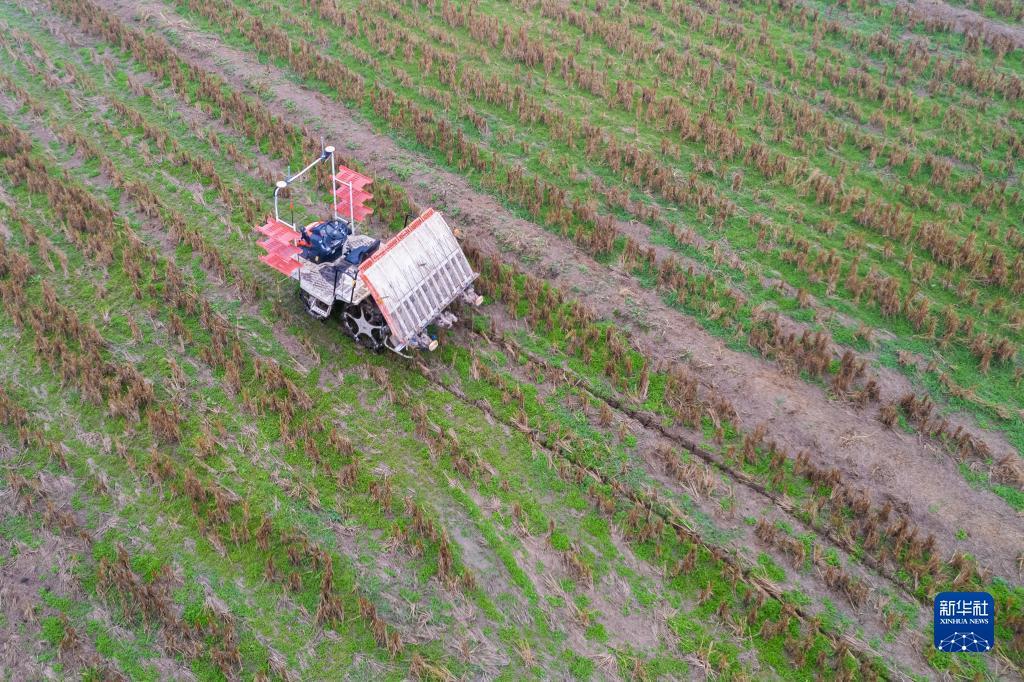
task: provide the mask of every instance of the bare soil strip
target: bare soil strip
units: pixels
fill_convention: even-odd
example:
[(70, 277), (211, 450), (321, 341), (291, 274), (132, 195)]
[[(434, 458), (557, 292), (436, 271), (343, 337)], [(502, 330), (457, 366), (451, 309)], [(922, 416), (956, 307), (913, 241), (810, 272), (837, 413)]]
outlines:
[(973, 32), (1008, 38), (1016, 49), (1024, 48), (1024, 27), (1012, 26), (982, 15), (975, 11), (965, 7), (952, 6), (940, 0), (915, 0), (909, 3), (901, 2), (900, 5), (908, 5), (918, 14), (936, 19), (951, 24), (954, 30), (961, 33)]

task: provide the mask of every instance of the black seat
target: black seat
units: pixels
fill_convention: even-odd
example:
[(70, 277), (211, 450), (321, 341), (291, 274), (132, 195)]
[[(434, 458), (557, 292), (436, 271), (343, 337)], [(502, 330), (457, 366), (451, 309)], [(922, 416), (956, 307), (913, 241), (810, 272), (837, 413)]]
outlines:
[(380, 240), (374, 240), (373, 242), (352, 248), (345, 256), (345, 260), (350, 263), (355, 265), (359, 265), (373, 254), (380, 246)]

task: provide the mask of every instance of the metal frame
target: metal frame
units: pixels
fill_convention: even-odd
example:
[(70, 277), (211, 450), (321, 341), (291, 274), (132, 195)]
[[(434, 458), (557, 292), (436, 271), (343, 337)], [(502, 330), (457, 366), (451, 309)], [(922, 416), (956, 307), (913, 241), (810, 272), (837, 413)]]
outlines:
[[(354, 216), (355, 208), (353, 200), (354, 196), (354, 190), (353, 183), (338, 180), (335, 162), (335, 146), (324, 146), (321, 141), (322, 150), (321, 155), (297, 173), (276, 182), (273, 199), (275, 220), (287, 226), (296, 232), (301, 232), (296, 224), (291, 223), (281, 218), (279, 208), (279, 193), (304, 176), (321, 162), (330, 159), (332, 184), (330, 205), (332, 209), (332, 218), (336, 220), (340, 217), (337, 211), (336, 197), (339, 184), (347, 185), (349, 190), (349, 228), (355, 235), (356, 225)], [(337, 297), (337, 285), (338, 275), (336, 270), (333, 291), (333, 296)], [(302, 280), (302, 271), (299, 267), (297, 279), (301, 288)]]
[[(354, 234), (355, 228), (355, 224), (354, 213), (355, 209), (354, 202), (354, 189), (352, 181), (342, 181), (343, 184), (348, 186), (349, 192), (349, 204), (350, 218), (349, 222)], [(337, 218), (337, 211), (336, 196), (338, 180), (334, 171), (333, 156), (332, 157), (332, 210), (335, 218)]]
[(350, 226), (354, 234), (355, 227), (353, 199), (353, 186), (351, 182), (339, 181), (336, 176), (335, 160), (334, 155), (335, 147), (331, 146), (324, 147), (322, 143), (322, 152), (320, 156), (296, 174), (288, 176), (286, 179), (277, 181), (274, 193), (274, 210), (275, 220), (288, 226), (295, 231), (299, 231), (296, 225), (282, 219), (279, 213), (279, 194), (281, 190), (285, 189), (320, 163), (329, 158), (331, 163), (331, 175), (332, 185), (331, 198), (332, 215), (333, 219), (338, 219), (335, 198), (339, 182), (349, 187)]

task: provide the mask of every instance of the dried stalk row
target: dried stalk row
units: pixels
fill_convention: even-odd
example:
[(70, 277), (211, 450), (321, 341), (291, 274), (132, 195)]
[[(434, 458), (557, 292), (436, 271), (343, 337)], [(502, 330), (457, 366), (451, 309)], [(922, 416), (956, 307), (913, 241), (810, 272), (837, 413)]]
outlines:
[(251, 40), (273, 54), (289, 61), (290, 66), (304, 76), (332, 84), (343, 77), (344, 85), (338, 95), (356, 102), (369, 101), (378, 115), (384, 117), (394, 128), (413, 135), (419, 143), (443, 153), (450, 163), (464, 170), (471, 168), (480, 173), (488, 188), (526, 207), (536, 219), (545, 216), (567, 234), (571, 233), (580, 245), (592, 255), (608, 254), (614, 247), (618, 233), (612, 217), (599, 215), (594, 207), (570, 201), (564, 190), (553, 184), (528, 175), (521, 168), (506, 164), (466, 138), (461, 130), (455, 129), (446, 121), (428, 112), (411, 115), (415, 108), (412, 103), (378, 83), (365, 87), (362, 78), (350, 70), (337, 59), (319, 54), (306, 42), (295, 46), (283, 30), (238, 7), (215, 3), (194, 4), (188, 8), (212, 21), (234, 25)]
[[(14, 493), (20, 512), (40, 512), (44, 524), (55, 533), (75, 541), (82, 541), (87, 549), (92, 547), (94, 538), (80, 521), (74, 512), (68, 510), (47, 491), (41, 473), (27, 476), (10, 470), (7, 475), (7, 484)], [(83, 650), (84, 638), (62, 611), (59, 616), (64, 634), (59, 643), (59, 658), (68, 667), (65, 671), (90, 672), (109, 682), (127, 682), (128, 678), (120, 671), (115, 662), (109, 660), (94, 651)], [(22, 423), (19, 419), (8, 420), (11, 411), (21, 411), (5, 390), (0, 384), (0, 423), (11, 426), (13, 422)], [(48, 440), (48, 447), (63, 447), (63, 444), (50, 445)]]
[(988, 444), (975, 436), (958, 424), (955, 429), (946, 418), (937, 413), (935, 404), (927, 394), (921, 396), (911, 393), (906, 393), (896, 402), (883, 406), (879, 415), (881, 421), (891, 428), (895, 423), (894, 413), (897, 407), (921, 433), (949, 446), (961, 462), (971, 458), (976, 465), (990, 466), (993, 480), (1024, 490), (1024, 467), (1021, 463), (1020, 457), (1012, 453), (1000, 456), (994, 465), (990, 465), (995, 456)]
[[(742, 157), (744, 145), (734, 130), (717, 122), (705, 112), (698, 122), (679, 99), (671, 95), (658, 97), (654, 89), (637, 87), (631, 80), (618, 80), (613, 84), (606, 70), (583, 64), (578, 55), (568, 54), (540, 38), (534, 38), (522, 26), (517, 33), (507, 24), (478, 10), (460, 9), (445, 5), (429, 8), (451, 28), (465, 27), (475, 40), (493, 48), (501, 47), (501, 56), (529, 67), (541, 67), (547, 76), (560, 75), (567, 84), (583, 89), (602, 99), (605, 105), (634, 113), (665, 132), (680, 132), (683, 141), (703, 138), (710, 152), (724, 159)], [(817, 143), (834, 145), (848, 140), (861, 148), (871, 146), (877, 156), (886, 142), (876, 143), (858, 128), (840, 120), (830, 120), (819, 110), (800, 99), (773, 93), (754, 78), (741, 83), (734, 65), (731, 73), (702, 45), (695, 51), (713, 63), (708, 67), (693, 53), (680, 54), (670, 47), (659, 46), (658, 64), (671, 62), (673, 71), (666, 74), (679, 82), (694, 82), (705, 88), (709, 87), (712, 70), (722, 70), (722, 85), (734, 111), (746, 104), (770, 113), (764, 123), (782, 125), (778, 112), (785, 112), (793, 119), (794, 133), (788, 142), (799, 149), (809, 137)], [(603, 37), (607, 45), (616, 51), (635, 48), (634, 59), (643, 61), (652, 56), (646, 39), (635, 40), (635, 34), (629, 34), (628, 44), (623, 45), (621, 24), (614, 27), (616, 42), (609, 42), (609, 35), (595, 26), (604, 20), (592, 14), (580, 19), (588, 35)], [(343, 13), (321, 0), (310, 0), (309, 4), (324, 18), (337, 20)], [(774, 138), (776, 143), (787, 139), (780, 128), (773, 132), (767, 127), (765, 136)], [(807, 59), (802, 75), (813, 81), (814, 75), (806, 70), (817, 62)], [(564, 24), (564, 16), (544, 11), (543, 16)], [(910, 155), (915, 159), (910, 176), (914, 176), (921, 162), (911, 149)], [(988, 191), (1004, 191), (981, 178)], [(933, 173), (932, 182), (943, 186), (948, 183)], [(416, 39), (416, 33), (406, 34), (400, 42)], [(903, 159), (902, 166), (908, 154), (893, 152), (893, 157)], [(421, 40), (420, 50), (428, 50), (430, 43)], [(932, 166), (940, 163), (930, 154), (927, 159)], [(776, 155), (785, 170), (787, 158)], [(532, 6), (520, 2), (520, 9), (531, 10)], [(947, 180), (950, 166), (942, 164)], [(396, 13), (390, 7), (386, 17)], [(376, 31), (373, 39), (379, 38), (382, 32)], [(406, 17), (405, 24), (415, 25)], [(464, 72), (463, 80), (470, 79)]]
[[(800, 31), (812, 30), (817, 49), (824, 35), (847, 42), (851, 49), (890, 59), (916, 76), (930, 69), (934, 79), (947, 79), (961, 70), (969, 70), (972, 75), (956, 76), (956, 84), (982, 95), (998, 94), (1011, 102), (1024, 97), (1024, 81), (1019, 76), (982, 65), (978, 59), (931, 51), (916, 41), (899, 40), (896, 29), (866, 34), (852, 24), (830, 16), (826, 17), (818, 10), (797, 3), (781, 5), (760, 0), (751, 6), (736, 10), (719, 1), (702, 4), (679, 1), (643, 0), (642, 4), (677, 20), (682, 20), (693, 30), (709, 35), (723, 31), (739, 31), (738, 41), (741, 52), (752, 55), (758, 50), (779, 69), (792, 59), (778, 50), (767, 35), (766, 13), (774, 25), (799, 27)], [(848, 74), (837, 73), (843, 68), (827, 59), (815, 65), (814, 80), (821, 74), (836, 90), (843, 82), (862, 99), (873, 99), (892, 111), (920, 111), (923, 105), (921, 98), (902, 95), (904, 105), (892, 101), (895, 89), (885, 85), (885, 80), (893, 76), (891, 70), (875, 76), (858, 67)], [(923, 25), (926, 31), (943, 31), (945, 20), (935, 17), (922, 18), (927, 13), (912, 7), (900, 7), (893, 11), (890, 20), (908, 29), (915, 24)], [(972, 28), (968, 30), (968, 52), (977, 53), (982, 32), (999, 60), (1015, 48), (1005, 36)], [(734, 24), (725, 30), (713, 25), (711, 32), (705, 28), (709, 18), (720, 14), (738, 14), (745, 22), (759, 24), (760, 35), (755, 38), (747, 28)], [(594, 30), (614, 31), (613, 21), (598, 19), (594, 21)], [(633, 59), (651, 61), (654, 56), (649, 45), (642, 54), (633, 54)], [(840, 4), (847, 7), (854, 3), (844, 0)], [(639, 49), (644, 49), (644, 42), (639, 42)], [(876, 2), (873, 10), (881, 9)], [(583, 15), (582, 22), (591, 18)]]
[[(826, 561), (818, 544), (812, 544), (811, 561), (822, 573), (823, 580), (831, 589), (839, 591), (852, 606), (859, 608), (866, 604), (870, 589), (864, 582), (839, 567), (834, 566)], [(789, 556), (794, 567), (801, 568), (808, 557), (804, 543), (779, 529), (764, 518), (758, 519), (755, 533), (760, 540), (766, 544), (777, 548)]]
[[(842, 663), (849, 654), (855, 658), (860, 676), (865, 679), (900, 675), (894, 671), (879, 669), (875, 655), (866, 644), (848, 635), (838, 637), (822, 629), (820, 621), (801, 607), (794, 606), (785, 600), (779, 587), (756, 575), (725, 550), (703, 539), (691, 526), (688, 519), (669, 502), (663, 503), (653, 491), (638, 492), (583, 461), (587, 448), (574, 433), (545, 432), (520, 419), (506, 420), (487, 403), (474, 403), (493, 417), (518, 430), (549, 457), (563, 479), (576, 485), (592, 479), (587, 495), (602, 514), (611, 517), (619, 510), (630, 509), (623, 524), (625, 537), (635, 543), (653, 543), (655, 560), (663, 565), (667, 575), (674, 577), (692, 570), (697, 557), (712, 563), (730, 585), (734, 602), (740, 604), (745, 614), (732, 613), (729, 599), (722, 599), (717, 616), (739, 635), (746, 633), (762, 618), (761, 610), (769, 599), (780, 602), (782, 617), (777, 621), (763, 619), (760, 633), (766, 637), (787, 634), (786, 651), (798, 666), (806, 663), (802, 656), (818, 636), (824, 637), (831, 647), (831, 657), (823, 651), (817, 663), (834, 671), (838, 679), (852, 679), (850, 670)], [(586, 583), (586, 566), (580, 568), (570, 551), (563, 558), (569, 571)], [(673, 544), (678, 542), (678, 553), (694, 555), (686, 560), (670, 560)], [(423, 366), (421, 371), (434, 382), (429, 369)], [(794, 634), (792, 624), (798, 625)]]
[[(353, 455), (351, 443), (339, 433), (320, 424), (313, 425), (312, 431), (301, 426), (296, 430), (290, 426), (295, 407), (305, 411), (312, 407), (312, 398), (285, 376), (278, 364), (257, 358), (251, 363), (257, 386), (266, 392), (262, 395), (250, 394), (242, 387), (238, 378), (246, 370), (240, 349), (241, 341), (235, 334), (231, 343), (231, 360), (227, 365), (225, 377), (231, 390), (242, 393), (241, 401), (252, 413), (263, 415), (268, 409), (280, 412), (282, 440), (290, 447), (303, 450), (316, 465), (332, 470), (330, 460), (320, 450), (314, 437), (317, 431), (327, 432), (327, 443), (347, 455)], [(116, 186), (126, 189), (143, 214), (163, 220), (170, 233), (181, 243), (196, 247), (196, 239), (201, 243), (204, 262), (212, 258), (216, 263), (221, 254), (194, 229), (188, 226), (184, 218), (169, 208), (142, 182), (127, 182), (100, 149), (68, 127), (61, 132), (66, 141), (99, 160)], [(423, 553), (425, 544), (436, 544), (439, 557), (439, 578), (451, 588), (475, 589), (475, 580), (469, 569), (455, 566), (449, 540), (410, 497), (404, 503), (412, 523), (406, 529), (396, 526), (397, 539), (407, 545), (414, 556)], [(164, 284), (172, 290), (171, 299), (188, 315), (200, 304), (185, 292), (183, 275), (168, 261)], [(161, 408), (150, 415), (151, 424), (164, 441), (177, 442), (176, 415)], [(384, 502), (384, 512), (390, 512), (390, 493), (378, 494), (391, 488), (388, 480), (371, 477), (369, 485), (372, 495)], [(358, 474), (358, 461), (354, 459), (337, 474), (341, 487), (352, 487)], [(229, 334), (205, 309), (200, 321), (215, 328), (210, 330), (214, 338), (228, 339)], [(150, 135), (159, 139), (165, 135), (161, 130), (150, 127)], [(391, 386), (385, 372), (378, 380), (382, 386)], [(216, 354), (200, 344), (201, 352), (216, 359)], [(131, 278), (139, 297), (138, 272)], [(281, 390), (287, 395), (283, 400), (272, 393)], [(121, 112), (131, 111), (122, 104)]]
[[(631, 146), (621, 147), (607, 131), (568, 118), (565, 114), (544, 106), (463, 65), (460, 77), (453, 76), (457, 59), (453, 53), (443, 51), (411, 33), (403, 32), (387, 21), (370, 13), (369, 5), (356, 22), (347, 14), (320, 8), (321, 12), (364, 31), (371, 41), (387, 52), (389, 42), (402, 38), (401, 43), (415, 46), (422, 53), (421, 68), (435, 68), (439, 78), (448, 79), (452, 88), (478, 94), (483, 91), (487, 101), (500, 103), (526, 121), (543, 123), (550, 128), (554, 136), (572, 145), (574, 139), (584, 139), (586, 153), (596, 155), (616, 171), (628, 165), (637, 176), (671, 178), (671, 174), (648, 153)], [(865, 194), (858, 200), (856, 192), (841, 191), (842, 183), (814, 169), (805, 182), (815, 189), (819, 201), (835, 202), (843, 192), (843, 211), (856, 212), (856, 220), (867, 226), (876, 226), (888, 237), (899, 237), (905, 244), (911, 235), (912, 225), (898, 208)], [(976, 275), (981, 272), (980, 279), (1001, 286), (1007, 285), (1024, 290), (1024, 257), (1019, 255), (1012, 266), (1007, 264), (1005, 255), (1001, 250), (990, 248), (983, 252), (973, 247), (974, 237), (969, 237), (958, 249), (968, 257), (962, 264), (958, 258), (947, 262), (951, 265), (960, 264)], [(734, 212), (730, 202), (717, 200), (712, 189), (695, 181), (691, 175), (689, 188), (682, 191), (678, 182), (642, 184), (643, 188), (661, 193), (678, 203), (694, 203), (701, 210), (707, 207), (715, 211), (716, 220), (724, 220)], [(888, 286), (883, 289), (887, 296), (879, 299), (882, 312), (890, 316), (904, 312), (904, 307), (895, 304), (901, 294), (899, 282), (895, 278), (869, 273), (868, 282), (860, 281), (855, 260), (847, 280), (858, 292), (874, 292), (871, 280), (881, 278)], [(927, 300), (920, 296), (917, 288), (907, 294), (908, 306), (914, 309), (916, 326), (936, 324)], [(795, 186), (804, 183), (799, 179), (804, 171), (789, 169), (783, 173)], [(1013, 348), (1009, 339), (997, 337), (992, 343), (1005, 350)], [(992, 356), (981, 351), (975, 353), (986, 370)], [(287, 46), (292, 45), (283, 32), (278, 32), (277, 42)], [(234, 19), (245, 17), (239, 9), (233, 7), (229, 16)], [(995, 356), (1004, 363), (1012, 362), (1012, 357), (1005, 353)], [(968, 286), (967, 279), (961, 281), (961, 288)], [(640, 218), (650, 217), (642, 209)], [(522, 197), (528, 206), (533, 199)], [(894, 232), (892, 225), (904, 226)], [(513, 182), (521, 173), (513, 172)]]
[[(768, 439), (763, 424), (752, 432), (741, 432), (743, 437), (741, 450), (730, 447), (724, 461), (663, 427), (658, 418), (647, 414), (613, 397), (599, 396), (601, 400), (661, 433), (744, 484), (770, 497), (787, 510), (809, 520), (809, 525), (848, 552), (855, 551), (854, 537), (864, 537), (864, 560), (924, 603), (928, 602), (928, 594), (946, 589), (962, 589), (967, 586), (983, 589), (992, 576), (976, 560), (956, 551), (948, 561), (943, 561), (935, 550), (933, 536), (924, 537), (906, 515), (895, 513), (892, 504), (874, 505), (865, 491), (856, 489), (843, 482), (839, 469), (822, 469), (811, 463), (808, 453), (802, 451), (793, 456)], [(812, 490), (822, 485), (827, 486), (827, 497), (811, 498), (798, 510), (769, 490), (780, 485), (788, 464), (794, 476), (805, 479)], [(719, 398), (712, 395), (705, 402), (690, 398), (677, 416), (692, 419), (694, 414), (708, 413), (719, 419), (730, 419), (735, 429), (735, 412)], [(741, 463), (755, 460), (762, 449), (772, 458), (775, 479), (760, 483), (728, 463), (735, 459)], [(517, 347), (514, 341), (504, 338), (504, 344), (543, 367), (550, 377), (566, 373), (563, 368), (555, 367)], [(480, 267), (484, 286), (493, 293), (520, 295), (516, 287), (496, 287), (485, 279), (493, 276), (488, 268)], [(554, 444), (572, 440), (571, 434), (558, 433), (552, 436)], [(585, 385), (586, 380), (574, 375), (568, 381), (572, 386)], [(565, 303), (572, 311), (579, 307), (585, 317), (587, 311), (577, 301)], [(697, 391), (684, 381), (681, 385), (685, 394), (695, 396)], [(685, 369), (670, 367), (666, 371), (687, 375)], [(1003, 603), (1001, 608), (1012, 612), (1011, 604)], [(906, 578), (900, 577), (898, 571), (906, 572)], [(503, 266), (510, 273), (511, 266)], [(1024, 634), (1022, 627), (1016, 634)]]
[(124, 416), (137, 421), (145, 408), (153, 402), (154, 394), (152, 385), (135, 367), (113, 358), (109, 348), (93, 325), (82, 321), (74, 311), (60, 302), (54, 289), (44, 280), (42, 293), (43, 305), (37, 305), (26, 295), (25, 286), (32, 271), (27, 259), (5, 247), (0, 250), (0, 256), (4, 261), (0, 268), (0, 304), (19, 330), (32, 329), (36, 358), (45, 358), (63, 383), (78, 386), (84, 400), (96, 405), (104, 405), (111, 416)]
[(207, 606), (208, 611), (203, 617), (186, 622), (171, 595), (176, 583), (168, 563), (150, 580), (145, 579), (133, 570), (127, 550), (119, 544), (114, 558), (101, 557), (97, 571), (98, 577), (97, 588), (109, 601), (119, 603), (121, 609), (129, 616), (139, 618), (148, 628), (159, 628), (165, 648), (172, 654), (179, 654), (189, 659), (197, 660), (209, 657), (218, 670), (229, 679), (238, 679), (242, 664), (236, 621), (233, 615), (222, 609), (215, 612)]
[[(185, 468), (184, 474), (178, 473), (176, 464), (165, 454), (154, 448), (145, 467), (155, 482), (165, 483), (190, 500), (202, 533), (216, 546), (223, 546), (217, 532), (207, 526), (205, 519), (210, 519), (221, 528), (220, 535), (236, 543), (247, 542), (253, 537), (263, 550), (268, 550), (273, 541), (275, 549), (287, 551), (292, 564), (316, 571), (326, 565), (329, 555), (297, 531), (275, 532), (268, 516), (254, 528), (247, 505), (243, 505), (240, 521), (236, 510), (241, 499), (217, 485), (209, 486), (200, 482), (191, 469)], [(200, 319), (219, 343), (210, 347), (232, 348), (230, 358), (207, 347), (200, 352), (208, 358), (225, 362), (243, 357), (234, 329), (209, 309), (209, 304), (190, 291), (176, 267), (168, 261), (164, 295), (172, 304), (194, 314), (201, 309)], [(248, 403), (257, 414), (279, 406), (290, 415), (295, 399), (310, 406), (312, 400), (286, 378), (277, 364), (257, 358), (254, 362), (255, 385), (274, 391), (285, 390), (291, 397), (282, 401), (275, 395), (243, 397), (243, 403)], [(320, 423), (289, 428), (290, 421), (282, 413), (284, 439), (294, 445), (305, 441), (307, 453), (316, 446), (311, 436), (318, 430), (327, 434), (328, 450), (353, 454), (350, 441), (335, 430)], [(340, 607), (332, 577), (322, 577), (319, 615), (326, 623), (339, 621)], [(159, 441), (177, 441), (177, 419), (161, 412), (164, 407), (150, 409), (149, 424)], [(475, 583), (466, 568), (458, 574), (447, 539), (436, 536), (430, 539), (442, 543), (441, 554), (447, 556), (449, 581), (471, 589)], [(302, 589), (301, 571), (278, 570), (271, 555), (268, 559), (267, 576), (284, 583), (294, 590)], [(380, 645), (396, 656), (402, 649), (401, 638), (389, 627), (381, 631), (380, 622), (370, 623), (375, 634), (387, 632), (386, 639), (378, 638)], [(412, 499), (406, 501), (406, 508), (411, 510), (415, 532), (438, 532)], [(370, 482), (371, 496), (380, 502), (386, 513), (390, 511), (390, 482), (383, 480)], [(358, 470), (354, 465), (343, 468), (338, 480), (354, 481)], [(423, 546), (423, 542), (408, 534), (403, 537), (415, 551)], [(137, 469), (140, 464), (125, 448), (121, 453)], [(314, 454), (313, 458), (331, 468), (325, 457)], [(15, 272), (24, 272), (24, 265), (15, 265)], [(32, 431), (28, 431), (25, 438), (33, 439)]]
[[(12, 470), (8, 472), (6, 479), (8, 486), (14, 491), (20, 512), (38, 511), (42, 513), (44, 524), (54, 529), (63, 535), (83, 541), (90, 548), (94, 541), (93, 536), (79, 520), (73, 512), (60, 507), (51, 494), (47, 492), (38, 472), (29, 477)], [(0, 422), (10, 427), (23, 428), (30, 423), (26, 413), (0, 384)], [(30, 445), (38, 448), (40, 443), (45, 443), (45, 450), (64, 448), (62, 443), (53, 443), (51, 439), (44, 436), (39, 441)]]

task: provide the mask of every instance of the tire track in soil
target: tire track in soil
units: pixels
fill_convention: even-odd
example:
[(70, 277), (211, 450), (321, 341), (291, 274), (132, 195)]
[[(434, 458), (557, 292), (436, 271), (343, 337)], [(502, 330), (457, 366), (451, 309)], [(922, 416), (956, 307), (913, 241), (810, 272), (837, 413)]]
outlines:
[[(636, 344), (650, 357), (672, 359), (691, 356), (705, 382), (733, 400), (745, 429), (765, 422), (770, 436), (788, 450), (809, 449), (817, 466), (839, 467), (848, 483), (867, 488), (877, 504), (888, 500), (906, 510), (923, 532), (935, 534), (937, 544), (947, 556), (960, 549), (988, 560), (987, 568), (1004, 577), (1016, 576), (1016, 549), (1024, 545), (1024, 521), (1006, 524), (1008, 508), (1003, 500), (992, 493), (971, 488), (952, 461), (919, 436), (900, 434), (845, 403), (829, 401), (822, 389), (786, 375), (760, 358), (728, 349), (691, 318), (666, 306), (656, 292), (641, 289), (634, 278), (612, 267), (604, 266), (535, 224), (515, 217), (491, 196), (475, 191), (463, 177), (437, 168), (427, 157), (403, 150), (389, 137), (375, 133), (343, 106), (292, 82), (280, 68), (259, 64), (252, 55), (226, 45), (216, 37), (199, 30), (158, 2), (127, 3), (123, 0), (99, 0), (101, 4), (131, 25), (173, 30), (182, 38), (174, 48), (185, 60), (216, 73), (239, 90), (253, 94), (250, 82), (260, 82), (279, 99), (264, 104), (283, 118), (313, 118), (328, 137), (356, 145), (349, 153), (367, 166), (369, 172), (404, 186), (412, 198), (425, 205), (433, 201), (431, 187), (442, 192), (446, 205), (459, 208), (459, 224), (481, 252), (502, 254), (497, 235), (513, 233), (535, 240), (539, 256), (535, 262), (517, 262), (518, 267), (573, 293), (605, 319), (614, 319), (628, 297), (647, 313), (653, 328), (645, 330), (627, 322)], [(415, 161), (413, 174), (402, 181), (389, 167)], [(972, 531), (966, 540), (956, 541), (953, 535), (970, 518)]]
[[(850, 539), (842, 537), (830, 527), (820, 528), (806, 523), (798, 514), (797, 506), (787, 496), (770, 490), (753, 476), (728, 464), (721, 456), (702, 448), (684, 428), (678, 425), (667, 427), (653, 414), (633, 407), (625, 401), (600, 395), (592, 390), (587, 379), (573, 373), (571, 369), (556, 365), (524, 348), (513, 340), (503, 338), (502, 342), (518, 354), (525, 356), (538, 365), (562, 374), (566, 382), (573, 385), (591, 399), (604, 403), (623, 420), (636, 426), (630, 432), (645, 431), (655, 441), (659, 440), (684, 449), (696, 456), (719, 473), (734, 481), (751, 498), (759, 498), (769, 507), (773, 506), (786, 515), (794, 526), (803, 531), (814, 533), (822, 542), (846, 555), (851, 555), (856, 550)], [(861, 563), (873, 569), (907, 600), (913, 603), (918, 600), (910, 591), (869, 553), (853, 564)], [(503, 329), (515, 329), (505, 314), (492, 308), (490, 317)], [(491, 343), (489, 338), (472, 331), (474, 336)], [(467, 348), (475, 346), (472, 342), (465, 342)], [(652, 474), (661, 474), (652, 467)], [(521, 376), (520, 381), (530, 381)]]
[(1000, 37), (1006, 39), (1015, 49), (1024, 49), (1024, 27), (1007, 23), (981, 14), (967, 7), (953, 6), (939, 0), (914, 0), (910, 2), (899, 2), (897, 6), (910, 8), (914, 14), (934, 18), (950, 24), (955, 32), (965, 34), (971, 32)]
[[(667, 504), (653, 492), (639, 493), (631, 489), (616, 485), (615, 480), (595, 468), (578, 463), (545, 445), (545, 434), (534, 428), (510, 422), (495, 412), (489, 404), (482, 401), (470, 400), (446, 385), (425, 365), (419, 365), (423, 376), (433, 384), (468, 405), (478, 408), (496, 421), (504, 424), (526, 435), (540, 452), (548, 456), (551, 461), (561, 461), (584, 472), (594, 480), (610, 486), (622, 502), (643, 506), (649, 513), (661, 518), (669, 529), (704, 547), (730, 571), (735, 571), (752, 590), (783, 603), (787, 602), (783, 596), (785, 589), (769, 580), (754, 574), (753, 569), (726, 549), (706, 539), (688, 523), (689, 519), (676, 510), (670, 500)], [(834, 634), (815, 628), (833, 642), (844, 642), (850, 651), (868, 659), (878, 657), (884, 661), (886, 670), (892, 679), (903, 680), (912, 679), (899, 669), (895, 669), (861, 636), (848, 633)], [(802, 606), (793, 606), (793, 613), (804, 623), (811, 623), (815, 616), (813, 612)], [(916, 661), (919, 657), (901, 657), (900, 662)], [(880, 636), (885, 633), (880, 631), (876, 633)], [(756, 545), (752, 540), (748, 546)]]
[[(782, 512), (797, 532), (806, 531), (814, 534), (828, 547), (834, 548), (839, 552), (844, 569), (870, 586), (874, 594), (864, 606), (873, 609), (872, 622), (856, 621), (865, 631), (864, 639), (876, 638), (883, 642), (888, 630), (881, 620), (882, 597), (878, 591), (880, 583), (886, 583), (912, 605), (918, 600), (889, 574), (874, 575), (850, 558), (846, 548), (818, 529), (805, 523), (793, 513), (793, 505), (755, 482), (742, 472), (735, 471), (679, 433), (674, 433), (653, 422), (651, 415), (637, 412), (617, 402), (610, 402), (591, 392), (582, 378), (576, 377), (574, 385), (589, 397), (606, 403), (621, 420), (633, 425), (632, 432), (647, 430), (649, 439), (682, 447), (698, 456), (717, 471), (738, 483), (737, 506), (757, 511), (771, 522), (773, 517), (766, 510)], [(687, 494), (695, 505), (723, 531), (738, 534), (742, 541), (731, 540), (725, 548), (734, 547), (742, 557), (744, 550), (766, 552), (779, 565), (791, 564), (788, 557), (775, 546), (759, 541), (752, 528), (744, 524), (722, 525), (723, 514), (717, 498), (694, 495), (683, 490), (677, 481), (663, 474), (663, 468), (652, 458), (642, 457), (640, 463), (649, 475), (672, 492)], [(800, 589), (808, 593), (820, 604), (823, 596), (830, 597), (851, 615), (864, 615), (864, 609), (851, 606), (841, 592), (825, 585), (817, 566), (813, 566), (809, 575), (794, 567), (795, 582), (787, 572), (787, 582), (778, 590)], [(542, 435), (534, 429), (526, 429), (502, 417), (488, 405), (468, 398), (459, 390), (446, 384), (433, 373), (448, 370), (447, 365), (437, 364), (430, 368), (422, 366), (421, 371), (435, 386), (450, 393), (456, 398), (483, 411), (494, 419), (531, 437), (539, 449), (557, 459), (566, 459), (542, 443)], [(899, 655), (892, 658), (904, 664), (912, 663), (916, 674), (927, 676), (933, 672), (919, 653), (927, 643), (923, 636), (904, 628), (897, 635)], [(548, 370), (564, 371), (512, 343), (502, 349), (507, 340), (490, 339), (475, 332), (459, 330), (460, 345), (468, 350), (485, 344), (493, 351), (515, 351)], [(521, 383), (530, 383), (531, 379), (505, 367)], [(604, 474), (588, 468), (590, 474), (608, 482)], [(555, 382), (549, 380), (543, 386), (553, 386)], [(744, 560), (754, 564), (750, 556), (744, 556)]]

